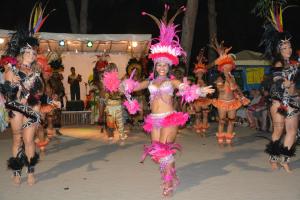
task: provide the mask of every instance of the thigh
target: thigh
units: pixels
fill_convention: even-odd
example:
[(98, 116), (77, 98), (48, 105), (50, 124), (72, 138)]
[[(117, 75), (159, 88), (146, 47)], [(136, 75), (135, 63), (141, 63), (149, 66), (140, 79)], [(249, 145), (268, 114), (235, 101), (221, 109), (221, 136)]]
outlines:
[(25, 144), (26, 147), (26, 144), (29, 144), (33, 142), (36, 130), (37, 130), (38, 124), (34, 124), (26, 128), (24, 128), (22, 132), (23, 132), (22, 137), (23, 135), (23, 140)]
[(284, 116), (282, 116), (282, 115), (278, 113), (278, 109), (280, 105), (279, 103), (273, 103), (270, 109), (271, 117), (274, 123), (283, 122), (284, 122)]
[(159, 141), (162, 143), (171, 143), (175, 141), (177, 133), (178, 127), (176, 126), (171, 126), (167, 127), (161, 128), (161, 132)]
[(298, 128), (299, 119), (299, 115), (294, 115), (294, 116), (286, 118), (285, 120), (286, 130), (286, 134), (292, 136), (296, 136), (296, 135)]
[(219, 120), (223, 119), (223, 121), (226, 117), (227, 111), (226, 110), (218, 109)]
[(153, 128), (151, 132), (151, 140), (154, 141), (160, 141), (161, 129), (162, 128)]
[(22, 128), (22, 124), (24, 116), (23, 114), (22, 116), (22, 114), (18, 112), (12, 111), (13, 112), (13, 116), (14, 117), (10, 118), (10, 122), (11, 126), (13, 132), (20, 132)]
[(229, 119), (235, 119), (236, 115), (236, 110), (230, 110), (232, 111), (228, 111), (227, 114)]

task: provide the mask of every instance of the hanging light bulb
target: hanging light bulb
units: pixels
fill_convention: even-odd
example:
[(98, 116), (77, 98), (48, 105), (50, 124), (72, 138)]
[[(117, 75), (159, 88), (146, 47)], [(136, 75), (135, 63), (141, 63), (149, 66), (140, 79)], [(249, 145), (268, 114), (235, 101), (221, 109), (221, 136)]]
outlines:
[(138, 46), (138, 43), (136, 41), (132, 41), (132, 47), (134, 48)]
[(64, 40), (60, 40), (59, 42), (59, 46), (65, 46), (65, 41)]
[(87, 47), (91, 48), (93, 46), (93, 42), (92, 41), (88, 41), (87, 43)]

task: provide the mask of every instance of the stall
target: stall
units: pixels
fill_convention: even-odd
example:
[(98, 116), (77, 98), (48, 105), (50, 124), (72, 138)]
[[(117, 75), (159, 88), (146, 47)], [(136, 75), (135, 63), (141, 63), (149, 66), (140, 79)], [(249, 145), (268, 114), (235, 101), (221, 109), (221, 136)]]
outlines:
[(237, 82), (244, 91), (248, 91), (254, 88), (257, 89), (260, 87), (260, 84), (263, 79), (264, 75), (268, 75), (270, 73), (271, 65), (270, 61), (266, 60), (261, 53), (248, 50), (244, 50), (234, 55), (236, 56), (236, 60), (235, 62), (237, 67), (235, 71), (233, 72)]
[[(38, 35), (40, 43), (39, 53), (46, 54), (53, 51), (61, 53), (63, 61), (64, 69), (63, 75), (64, 79), (63, 81), (67, 96), (70, 100), (70, 93), (69, 86), (67, 82), (67, 78), (70, 73), (70, 68), (75, 67), (77, 73), (82, 76), (82, 81), (80, 85), (81, 93), (81, 99), (84, 99), (87, 92), (86, 84), (94, 66), (98, 54), (105, 53), (109, 55), (109, 62), (113, 62), (116, 63), (119, 69), (119, 75), (122, 76), (125, 74), (125, 69), (129, 59), (133, 57), (138, 58), (148, 53), (148, 49), (151, 38), (151, 34), (79, 34), (57, 33), (50, 33), (42, 32)], [(0, 56), (4, 51), (9, 40), (10, 34), (14, 31), (4, 30), (0, 29)]]

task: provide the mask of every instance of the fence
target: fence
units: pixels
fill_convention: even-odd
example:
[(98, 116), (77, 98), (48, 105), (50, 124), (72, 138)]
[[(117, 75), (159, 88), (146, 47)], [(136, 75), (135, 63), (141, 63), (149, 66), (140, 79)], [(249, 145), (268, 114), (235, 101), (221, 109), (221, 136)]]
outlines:
[(62, 125), (88, 125), (93, 124), (92, 121), (92, 115), (91, 117), (92, 112), (90, 111), (62, 111), (61, 121)]

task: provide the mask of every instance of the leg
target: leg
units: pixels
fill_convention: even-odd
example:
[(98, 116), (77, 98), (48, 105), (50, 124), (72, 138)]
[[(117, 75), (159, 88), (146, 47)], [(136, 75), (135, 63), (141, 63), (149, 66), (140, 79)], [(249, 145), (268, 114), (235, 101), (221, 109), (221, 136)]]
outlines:
[(267, 110), (263, 110), (261, 113), (261, 127), (262, 131), (267, 131), (267, 123), (268, 111)]
[(118, 131), (119, 131), (120, 137), (121, 140), (125, 140), (128, 136), (125, 134), (124, 130), (124, 126), (123, 115), (122, 108), (121, 106), (117, 106), (117, 109), (115, 113), (115, 119)]
[(47, 133), (48, 138), (51, 139), (55, 134), (54, 127), (53, 129), (53, 124), (54, 118), (53, 111), (52, 111), (46, 115), (47, 125), (46, 131)]
[[(35, 180), (34, 176), (35, 166), (37, 163), (39, 159), (39, 155), (36, 152), (35, 148), (34, 139), (35, 133), (39, 124), (35, 124), (32, 124), (23, 129), (23, 139), (25, 147), (25, 152), (26, 156), (25, 165), (26, 165), (28, 169), (27, 170), (28, 175), (27, 180), (28, 184), (31, 185), (35, 184)], [(38, 112), (40, 108), (39, 106), (36, 106), (32, 109), (37, 112)], [(29, 119), (25, 117), (24, 116), (23, 123), (24, 125)]]
[(34, 172), (34, 168), (37, 162), (39, 157), (35, 150), (34, 139), (34, 134), (36, 130), (37, 126), (38, 125), (33, 125), (29, 127), (28, 127), (23, 130), (23, 135), (25, 147), (25, 152), (27, 159), (27, 160), (25, 163), (25, 165), (29, 168), (27, 169), (28, 177), (27, 181), (29, 185), (33, 185), (35, 183)]
[(295, 155), (296, 147), (295, 141), (298, 127), (298, 121), (299, 119), (298, 115), (296, 115), (286, 118), (285, 122), (286, 126), (286, 133), (283, 144), (281, 147), (281, 164), (287, 172), (291, 172), (291, 171), (288, 164), (289, 162), (291, 157)]
[(280, 153), (280, 139), (282, 135), (284, 127), (284, 117), (277, 112), (278, 108), (280, 105), (278, 102), (274, 101), (270, 109), (272, 119), (273, 123), (273, 127), (272, 140), (269, 144), (267, 144), (265, 152), (270, 155), (269, 160), (269, 161), (273, 170), (277, 169), (278, 167), (278, 161)]
[[(171, 196), (174, 190), (179, 183), (179, 182), (178, 178), (176, 174), (175, 161), (174, 155), (177, 144), (174, 143), (175, 141), (178, 128), (173, 126), (174, 127), (166, 127), (162, 128), (160, 138), (160, 143), (164, 144), (166, 151), (170, 152), (164, 157), (160, 159), (160, 167), (161, 175), (163, 183), (163, 195), (169, 197), (167, 196)], [(179, 145), (178, 148), (180, 148)]]
[(22, 128), (23, 115), (17, 112), (12, 112), (13, 116), (10, 120), (10, 122), (12, 130), (13, 141), (12, 146), (12, 153), (13, 157), (9, 158), (8, 163), (8, 168), (12, 170), (13, 170), (13, 183), (18, 186), (21, 182), (21, 172), (24, 165), (24, 150), (22, 146), (23, 144), (21, 132)]
[(217, 139), (219, 144), (223, 144), (225, 137), (224, 130), (226, 115), (227, 112), (225, 110), (219, 109), (218, 110), (219, 121), (218, 126), (218, 133), (216, 135)]
[(75, 92), (74, 88), (71, 87), (70, 90), (71, 95), (71, 99), (72, 101), (75, 100)]
[(105, 112), (106, 114), (106, 120), (107, 132), (109, 140), (111, 140), (115, 137), (114, 136), (113, 132), (116, 126), (115, 123), (114, 117), (115, 113), (113, 107), (114, 106), (106, 106)]
[(98, 121), (100, 125), (103, 125), (103, 122), (106, 121), (102, 119), (104, 119), (104, 109), (105, 111), (104, 99), (100, 99), (99, 106), (99, 120)]
[(196, 110), (195, 117), (196, 118), (194, 127), (197, 133), (200, 133), (202, 128), (201, 117), (201, 110)]
[(253, 116), (253, 111), (247, 110), (246, 112), (247, 118), (249, 122), (250, 126), (250, 128), (255, 128), (256, 127), (255, 122), (255, 120)]
[(46, 129), (43, 125), (39, 125), (37, 128), (37, 134), (38, 138), (35, 141), (37, 146), (40, 150), (41, 151), (45, 151), (45, 149), (48, 143), (49, 143), (49, 139), (46, 136), (45, 129)]
[(206, 131), (209, 127), (208, 120), (209, 109), (208, 106), (205, 106), (202, 110), (202, 116), (203, 116), (202, 120), (203, 124), (203, 131), (206, 132)]
[(228, 111), (228, 124), (226, 136), (226, 142), (227, 144), (231, 144), (232, 142), (233, 137), (234, 139), (235, 133), (233, 132), (234, 126), (236, 115), (236, 110), (230, 110), (232, 111)]
[(77, 101), (80, 100), (80, 87), (76, 88), (76, 99)]

